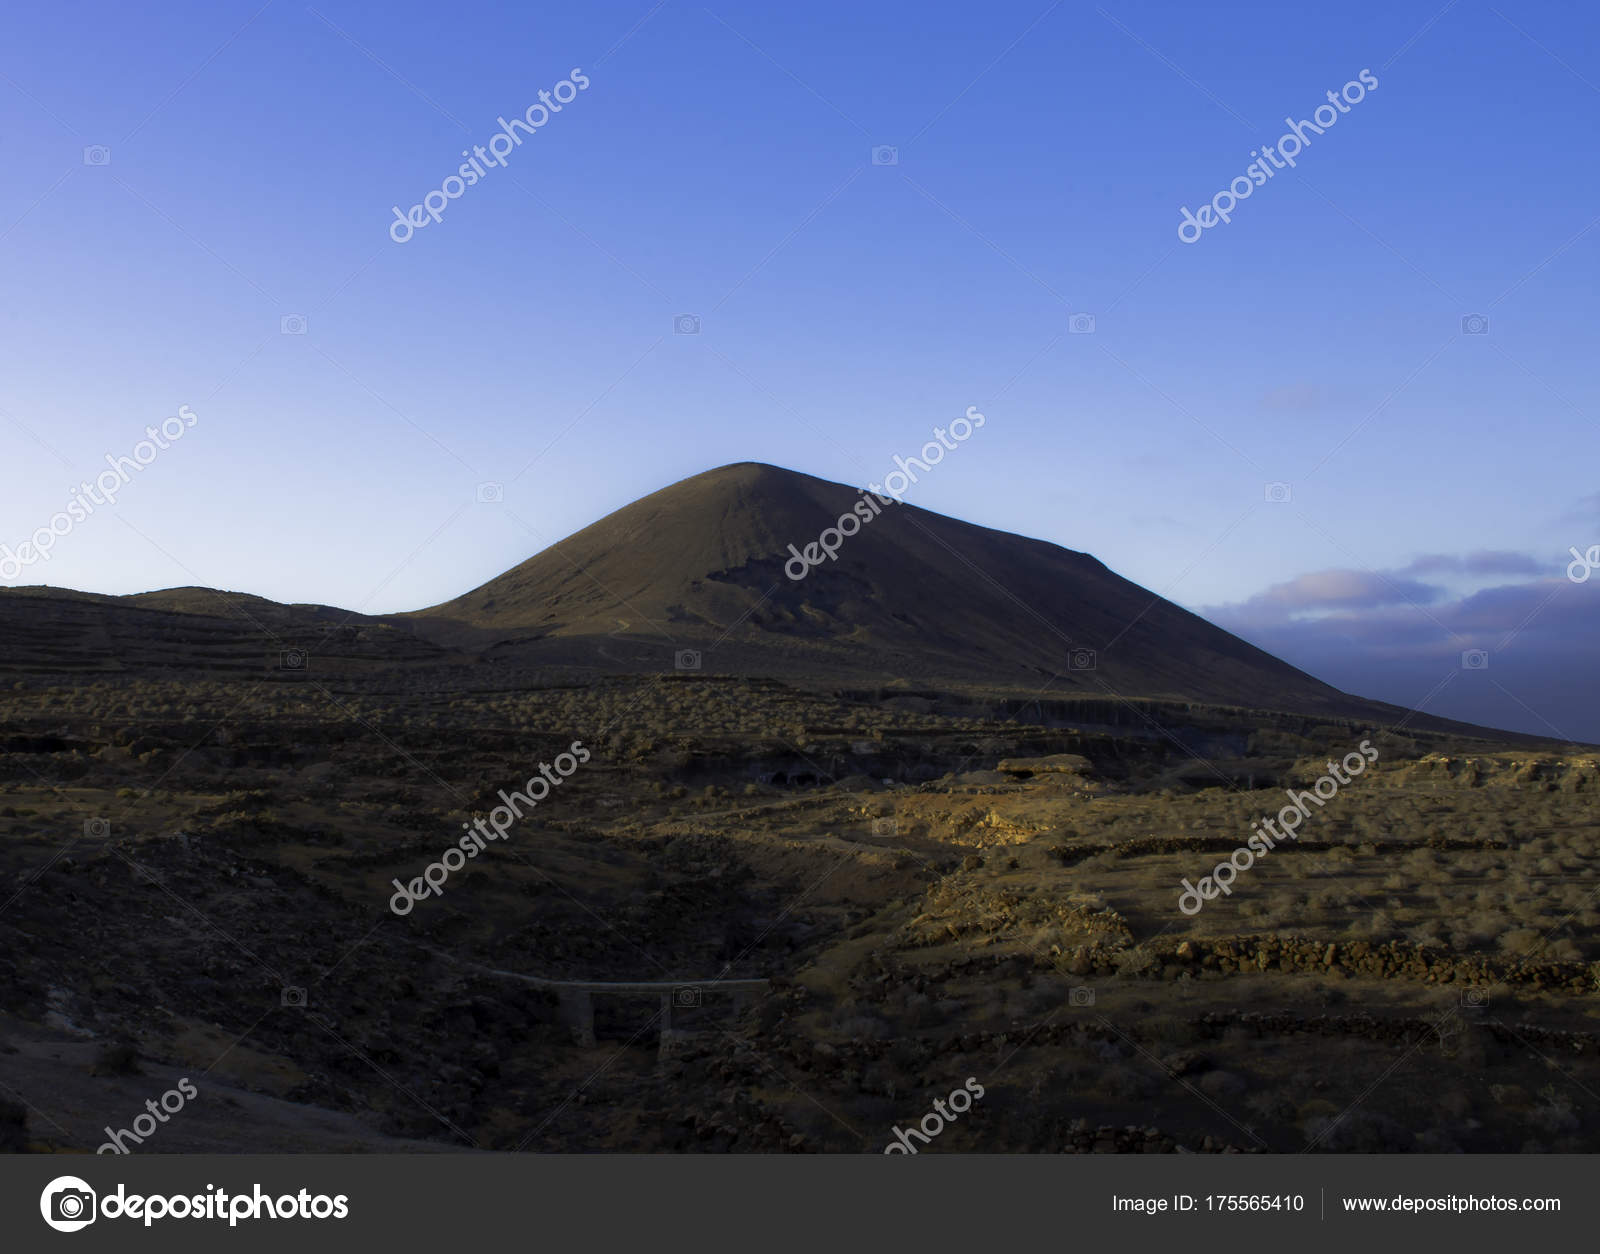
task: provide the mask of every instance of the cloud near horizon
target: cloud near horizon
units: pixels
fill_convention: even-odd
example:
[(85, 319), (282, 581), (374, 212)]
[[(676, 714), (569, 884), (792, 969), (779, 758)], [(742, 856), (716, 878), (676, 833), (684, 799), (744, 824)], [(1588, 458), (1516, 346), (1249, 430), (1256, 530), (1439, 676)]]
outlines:
[(1434, 554), (1420, 556), (1403, 567), (1388, 571), (1335, 568), (1309, 573), (1273, 586), (1244, 601), (1207, 609), (1208, 616), (1224, 615), (1234, 622), (1261, 625), (1279, 624), (1289, 618), (1324, 612), (1371, 610), (1386, 606), (1426, 606), (1440, 601), (1451, 594), (1446, 586), (1417, 578), (1424, 575), (1476, 578), (1499, 575), (1549, 576), (1550, 567), (1525, 554), (1509, 551), (1484, 551), (1464, 555)]
[[(1600, 612), (1600, 574), (1581, 585), (1570, 581), (1562, 567), (1515, 552), (1484, 551), (1463, 555), (1433, 554), (1391, 571), (1332, 569), (1309, 573), (1271, 587), (1243, 601), (1199, 609), (1208, 619), (1343, 690), (1448, 717), (1563, 740), (1600, 742), (1600, 649), (1595, 648)], [(1447, 576), (1456, 584), (1501, 576), (1529, 575), (1520, 581), (1490, 583), (1465, 592), (1419, 576)], [(1463, 655), (1480, 650), (1488, 658), (1482, 666), (1464, 664)]]

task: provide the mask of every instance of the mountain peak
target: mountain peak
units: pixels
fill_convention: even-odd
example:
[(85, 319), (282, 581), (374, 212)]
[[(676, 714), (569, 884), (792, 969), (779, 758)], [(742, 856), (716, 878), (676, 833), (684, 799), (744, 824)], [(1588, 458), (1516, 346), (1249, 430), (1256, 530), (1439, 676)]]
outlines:
[(670, 668), (678, 650), (699, 652), (705, 668), (872, 679), (913, 676), (1094, 692), (1316, 709), (1341, 698), (1335, 690), (1119, 576), (1088, 555), (901, 504), (864, 503), (863, 490), (766, 463), (746, 461), (720, 466), (675, 482), (601, 519), (460, 598), (415, 614), (420, 629), (446, 640), (455, 628), (536, 658), (641, 669)]

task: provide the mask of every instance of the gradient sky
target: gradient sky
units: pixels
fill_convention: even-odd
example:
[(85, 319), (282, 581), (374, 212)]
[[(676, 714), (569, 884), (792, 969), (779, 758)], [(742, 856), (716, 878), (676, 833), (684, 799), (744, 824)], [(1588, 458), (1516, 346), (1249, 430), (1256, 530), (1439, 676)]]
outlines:
[[(65, 505), (74, 486), (185, 404), (198, 424), (15, 582), (119, 593), (195, 583), (384, 613), (453, 597), (642, 493), (719, 463), (754, 459), (863, 484), (972, 404), (990, 421), (907, 497), (918, 505), (1091, 552), (1116, 570), (1355, 692), (1541, 734), (1600, 741), (1600, 664), (1591, 641), (1600, 579), (1571, 583), (1568, 548), (1600, 544), (1594, 355), (1600, 11), (1564, 3), (1350, 3), (1299, 12), (1277, 3), (913, 4), (592, 3), (578, 6), (65, 3), (8, 13), (0, 56), (1, 465), (0, 542), (15, 546)], [(1365, 68), (1380, 85), (1194, 246), (1178, 242), (1179, 208), (1208, 201), (1284, 131)], [(591, 86), (407, 244), (390, 240), (391, 206), (409, 207), (576, 66)], [(504, 502), (479, 502), (480, 483), (504, 484)], [(700, 334), (674, 334), (679, 314), (699, 317)]]

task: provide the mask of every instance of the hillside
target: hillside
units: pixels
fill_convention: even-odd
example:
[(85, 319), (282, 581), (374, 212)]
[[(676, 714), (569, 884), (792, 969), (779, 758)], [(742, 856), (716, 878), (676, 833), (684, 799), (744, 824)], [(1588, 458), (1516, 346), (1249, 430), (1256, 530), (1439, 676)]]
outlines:
[(861, 499), (857, 489), (760, 463), (737, 463), (683, 480), (616, 511), (469, 593), (411, 616), (428, 635), (454, 643), (499, 644), (525, 656), (670, 667), (678, 649), (700, 650), (705, 668), (779, 674), (812, 673), (885, 681), (898, 677), (1029, 687), (1051, 681), (1054, 691), (1170, 697), (1282, 708), (1323, 709), (1346, 701), (1337, 691), (1118, 575), (1087, 554), (957, 520), (906, 504), (890, 505), (797, 583), (784, 572), (792, 546), (801, 551)]

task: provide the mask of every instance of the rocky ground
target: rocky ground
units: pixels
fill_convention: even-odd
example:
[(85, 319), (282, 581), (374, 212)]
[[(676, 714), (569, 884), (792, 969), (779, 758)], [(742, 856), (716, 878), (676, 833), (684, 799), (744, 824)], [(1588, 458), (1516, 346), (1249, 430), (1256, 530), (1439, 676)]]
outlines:
[[(921, 1151), (1280, 1152), (1304, 1150), (1592, 1151), (1600, 1140), (1597, 760), (1577, 747), (1492, 744), (1434, 732), (1160, 702), (1034, 700), (955, 689), (832, 689), (702, 674), (598, 678), (429, 661), (363, 671), (355, 641), (349, 665), (326, 672), (19, 674), (0, 683), (0, 1149), (87, 1153), (183, 1076), (199, 1091), (149, 1142), (149, 1149), (458, 1149), (880, 1152), (905, 1128), (939, 1126)], [(1180, 881), (1202, 879), (1269, 815), (1367, 738), (1380, 760), (1195, 916), (1178, 909)], [(393, 893), (577, 739), (592, 755), (542, 802), (403, 916), (390, 909)], [(592, 1046), (577, 1042), (559, 996), (513, 976), (668, 983), (688, 989), (663, 1034), (659, 996), (600, 996)], [(719, 980), (766, 978), (770, 991), (737, 1010)], [(971, 1079), (983, 1096), (924, 1120)]]

